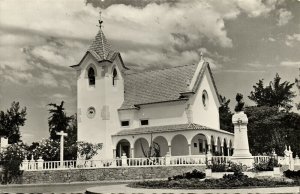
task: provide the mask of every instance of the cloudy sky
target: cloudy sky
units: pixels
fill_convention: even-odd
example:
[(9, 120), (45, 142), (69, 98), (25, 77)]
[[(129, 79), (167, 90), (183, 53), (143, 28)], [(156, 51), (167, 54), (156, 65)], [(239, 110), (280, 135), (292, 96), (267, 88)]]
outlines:
[[(300, 60), (300, 2), (295, 0), (234, 0), (228, 1), (208, 0), (80, 0), (0, 0), (0, 109), (4, 110), (8, 108), (12, 101), (19, 101), (22, 106), (26, 106), (28, 114), (26, 125), (21, 130), (24, 141), (29, 143), (49, 136), (47, 123), (48, 113), (47, 104), (51, 102), (58, 103), (64, 99), (68, 114), (74, 114), (76, 110), (76, 82), (75, 73), (69, 66), (78, 63), (86, 51), (98, 30), (97, 24), (100, 10), (104, 21), (103, 30), (115, 50), (120, 51), (125, 63), (132, 69), (140, 70), (197, 63), (202, 51), (206, 60), (210, 62), (219, 92), (232, 100), (231, 104), (234, 105), (234, 97), (237, 92), (241, 92), (245, 96), (249, 95), (253, 85), (260, 79), (264, 78), (267, 84), (275, 75), (277, 71), (284, 80), (292, 82), (299, 76)], [(247, 104), (252, 104), (249, 100), (245, 99)]]

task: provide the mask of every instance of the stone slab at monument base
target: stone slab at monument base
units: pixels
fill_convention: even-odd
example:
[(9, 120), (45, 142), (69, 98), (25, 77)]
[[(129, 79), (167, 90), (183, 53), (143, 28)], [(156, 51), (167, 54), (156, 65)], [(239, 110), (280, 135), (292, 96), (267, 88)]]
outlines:
[(250, 155), (251, 156), (232, 156), (231, 158), (231, 162), (238, 164), (242, 164), (243, 166), (245, 165), (249, 168), (253, 168), (254, 161), (254, 157)]

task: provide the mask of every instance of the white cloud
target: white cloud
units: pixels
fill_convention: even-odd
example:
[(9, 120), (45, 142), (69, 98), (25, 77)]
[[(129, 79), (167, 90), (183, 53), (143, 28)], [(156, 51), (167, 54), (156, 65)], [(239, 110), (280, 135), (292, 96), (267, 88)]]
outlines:
[(299, 67), (300, 69), (300, 61), (283, 61), (279, 64), (282, 66), (293, 67)]
[(289, 11), (285, 9), (280, 9), (279, 12), (279, 17), (277, 25), (282, 26), (287, 24), (293, 17), (292, 13)]
[(258, 67), (262, 67), (263, 65), (261, 63), (256, 61), (257, 62), (252, 62), (247, 64), (247, 66), (258, 68)]
[(270, 37), (267, 39), (271, 42), (275, 42), (276, 40), (274, 38)]
[(292, 35), (287, 35), (285, 42), (286, 45), (292, 47), (293, 47), (296, 41), (298, 41), (299, 43), (300, 39), (300, 34), (294, 34)]

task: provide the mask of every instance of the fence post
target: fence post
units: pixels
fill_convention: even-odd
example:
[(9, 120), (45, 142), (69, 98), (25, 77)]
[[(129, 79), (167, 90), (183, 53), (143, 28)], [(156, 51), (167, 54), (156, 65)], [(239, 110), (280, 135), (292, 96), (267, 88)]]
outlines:
[(41, 156), (40, 156), (38, 160), (37, 161), (37, 166), (38, 170), (43, 170), (43, 165), (44, 161)]
[(31, 159), (29, 162), (29, 169), (31, 170), (35, 170), (36, 169), (35, 164), (35, 159), (34, 161), (33, 156), (32, 154)]
[(128, 166), (127, 161), (127, 157), (125, 153), (123, 153), (123, 155), (121, 157), (122, 162), (122, 166)]
[(290, 170), (294, 170), (294, 165), (293, 152), (292, 153), (291, 148), (289, 145), (289, 160), (290, 164), (289, 162), (290, 166)]
[(298, 155), (296, 155), (295, 160), (295, 164), (298, 165), (299, 163), (299, 159)]
[(165, 158), (166, 156), (166, 166), (169, 166), (171, 163), (171, 157), (170, 152), (167, 152)]
[(285, 146), (284, 155), (284, 164), (286, 165), (290, 165), (289, 151), (287, 150), (287, 146)]
[(212, 155), (210, 151), (208, 151), (206, 155), (207, 161), (207, 165), (211, 165), (212, 163)]
[(22, 169), (20, 169), (25, 171), (28, 170), (28, 165), (29, 163), (26, 156), (25, 157), (25, 158), (22, 162)]

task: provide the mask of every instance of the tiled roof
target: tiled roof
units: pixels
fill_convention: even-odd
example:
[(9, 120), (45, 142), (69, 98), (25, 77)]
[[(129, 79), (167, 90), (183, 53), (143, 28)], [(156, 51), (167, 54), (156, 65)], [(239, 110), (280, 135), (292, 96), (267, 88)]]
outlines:
[(171, 68), (166, 69), (149, 71), (138, 73), (129, 74), (125, 75), (124, 101), (120, 109), (128, 109), (136, 107), (136, 105), (146, 104), (171, 101), (182, 100), (180, 93), (182, 92), (186, 92), (191, 81), (194, 75), (197, 65), (188, 65), (184, 66), (179, 66)]
[(203, 130), (208, 129), (213, 130), (213, 129), (203, 126), (196, 124), (178, 124), (176, 125), (171, 125), (157, 126), (147, 127), (143, 127), (132, 129), (125, 129), (121, 131), (114, 135), (112, 136), (134, 135), (139, 134), (141, 134), (157, 133), (164, 132), (169, 132), (187, 130)]
[(109, 60), (117, 53), (111, 49), (111, 46), (107, 40), (101, 28), (100, 29), (94, 40), (88, 50), (98, 61), (105, 60)]

